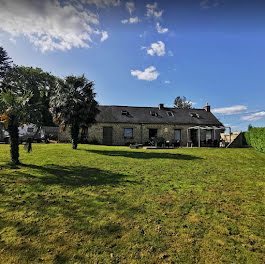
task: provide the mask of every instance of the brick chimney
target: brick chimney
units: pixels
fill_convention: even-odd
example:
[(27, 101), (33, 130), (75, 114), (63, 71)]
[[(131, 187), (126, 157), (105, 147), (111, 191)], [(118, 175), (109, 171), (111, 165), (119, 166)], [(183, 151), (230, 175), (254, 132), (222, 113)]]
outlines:
[(204, 109), (208, 112), (210, 112), (210, 108), (211, 108), (209, 104), (208, 106), (208, 101), (204, 107)]
[(159, 110), (164, 109), (164, 104), (159, 104), (158, 106)]

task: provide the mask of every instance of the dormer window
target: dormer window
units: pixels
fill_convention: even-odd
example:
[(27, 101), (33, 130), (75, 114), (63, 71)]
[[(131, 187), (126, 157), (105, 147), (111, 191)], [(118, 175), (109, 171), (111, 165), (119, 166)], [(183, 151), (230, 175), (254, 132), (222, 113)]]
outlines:
[(200, 116), (196, 113), (190, 113), (191, 118), (192, 117), (199, 118)]
[(151, 111), (150, 112), (151, 116), (158, 117), (158, 113)]
[(173, 112), (171, 111), (167, 111), (167, 115), (170, 117), (174, 116)]
[(129, 112), (125, 110), (122, 110), (121, 114), (125, 116), (128, 116), (129, 114)]

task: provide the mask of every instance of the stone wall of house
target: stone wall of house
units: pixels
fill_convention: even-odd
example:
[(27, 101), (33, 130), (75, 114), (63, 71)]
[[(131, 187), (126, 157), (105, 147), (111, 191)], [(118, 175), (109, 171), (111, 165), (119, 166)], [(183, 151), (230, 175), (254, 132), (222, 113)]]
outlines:
[[(174, 141), (174, 133), (175, 129), (181, 129), (181, 146), (187, 146), (187, 129), (192, 125), (183, 125), (161, 124), (134, 124), (112, 123), (98, 123), (88, 128), (88, 141), (96, 141), (103, 145), (103, 127), (112, 127), (113, 139), (113, 145), (125, 145), (131, 143), (140, 143), (144, 144), (149, 141), (149, 129), (157, 129), (157, 137), (163, 137), (165, 140)], [(124, 137), (124, 128), (133, 128), (133, 138), (128, 139)], [(201, 140), (206, 140), (206, 130), (201, 129)], [(218, 139), (220, 138), (220, 132), (216, 131), (215, 134), (215, 138)]]
[[(187, 129), (194, 125), (183, 125), (161, 124), (138, 124), (116, 123), (97, 123), (88, 128), (86, 139), (89, 142), (103, 144), (103, 127), (112, 127), (112, 145), (124, 145), (134, 143), (144, 144), (149, 141), (149, 129), (157, 129), (157, 137), (163, 137), (165, 140), (174, 141), (174, 133), (175, 129), (181, 129), (181, 146), (187, 146)], [(59, 141), (64, 142), (71, 142), (70, 130), (66, 128), (66, 131), (60, 133)], [(124, 138), (124, 128), (133, 128), (133, 138)], [(206, 130), (201, 129), (201, 141), (206, 140)], [(220, 139), (220, 131), (215, 131), (215, 139)]]

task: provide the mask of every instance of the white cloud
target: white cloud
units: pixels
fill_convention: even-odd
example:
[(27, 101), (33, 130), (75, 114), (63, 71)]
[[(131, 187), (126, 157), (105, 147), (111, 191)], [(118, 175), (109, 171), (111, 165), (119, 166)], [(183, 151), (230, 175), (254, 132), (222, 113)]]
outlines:
[[(137, 16), (135, 17), (133, 17), (131, 16), (131, 17), (127, 19), (121, 20), (121, 23), (125, 24), (129, 23), (127, 24), (135, 24), (141, 21), (140, 20)], [(125, 6), (126, 6), (127, 9), (130, 14), (131, 15), (132, 15), (133, 11), (135, 10), (135, 6), (134, 2), (126, 2)]]
[(225, 127), (236, 128), (238, 127), (231, 124), (224, 124)]
[(158, 33), (163, 34), (168, 32), (168, 28), (162, 28), (162, 27), (159, 22), (157, 22), (156, 27)]
[(259, 120), (264, 117), (265, 117), (265, 111), (261, 111), (263, 112), (258, 112), (247, 116), (241, 117), (241, 120), (248, 121), (255, 121)]
[(35, 1), (29, 0), (0, 0), (1, 9), (0, 10), (0, 29), (10, 34), (12, 38), (14, 38), (22, 35), (28, 38), (30, 42), (37, 47), (43, 52), (53, 50), (68, 50), (74, 47), (88, 48), (94, 42), (98, 35), (102, 35), (101, 41), (107, 40), (107, 32), (99, 29), (99, 17), (84, 6), (86, 4), (94, 4), (98, 6), (118, 5), (120, 1), (108, 0), (85, 0), (79, 1), (75, 0), (72, 2), (68, 1), (60, 2), (56, 0)]
[(167, 81), (166, 79), (165, 84), (170, 84), (171, 83), (168, 79)]
[(64, 2), (71, 2), (75, 3), (79, 5), (86, 4), (91, 5), (93, 4), (100, 8), (110, 6), (119, 6), (121, 1), (119, 0), (80, 0), (82, 1), (78, 0), (69, 0)]
[(154, 2), (154, 4), (148, 4), (146, 5), (147, 11), (146, 15), (149, 17), (153, 17), (157, 19), (161, 17), (163, 13), (163, 10), (156, 10), (158, 9), (158, 5), (157, 2)]
[(126, 4), (125, 5), (130, 14), (131, 16), (134, 10), (135, 10), (135, 6), (134, 2), (126, 2)]
[(218, 114), (231, 115), (244, 113), (248, 108), (247, 106), (241, 105), (235, 105), (235, 106), (220, 108), (216, 108), (212, 110), (212, 113)]
[(120, 22), (124, 24), (130, 23), (128, 24), (135, 24), (139, 22), (141, 20), (137, 17), (130, 17), (129, 19), (125, 19)]
[(151, 66), (147, 68), (143, 71), (135, 70), (131, 70), (131, 75), (133, 76), (135, 76), (139, 79), (137, 80), (142, 80), (151, 81), (156, 80), (158, 78), (159, 74), (156, 70), (157, 69), (153, 66)]
[(103, 42), (108, 39), (108, 33), (105, 31), (103, 31), (101, 32), (102, 36), (100, 41)]
[(161, 41), (156, 42), (158, 43), (153, 43), (151, 44), (151, 48), (147, 50), (147, 53), (152, 56), (154, 56), (156, 54), (158, 56), (164, 56), (165, 54), (165, 44)]

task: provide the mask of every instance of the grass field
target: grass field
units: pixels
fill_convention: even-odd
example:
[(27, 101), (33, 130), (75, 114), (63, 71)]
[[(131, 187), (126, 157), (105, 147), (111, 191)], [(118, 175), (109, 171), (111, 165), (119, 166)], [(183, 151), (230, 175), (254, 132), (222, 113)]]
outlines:
[(264, 263), (265, 239), (265, 187), (265, 155), (250, 149), (187, 149), (165, 150), (131, 150), (125, 147), (113, 147), (80, 145), (77, 151), (71, 150), (71, 145), (63, 144), (54, 145), (34, 144), (32, 153), (26, 153), (21, 145), (20, 151), (22, 165), (15, 168), (10, 165), (9, 145), (0, 145), (0, 263), (173, 263)]

